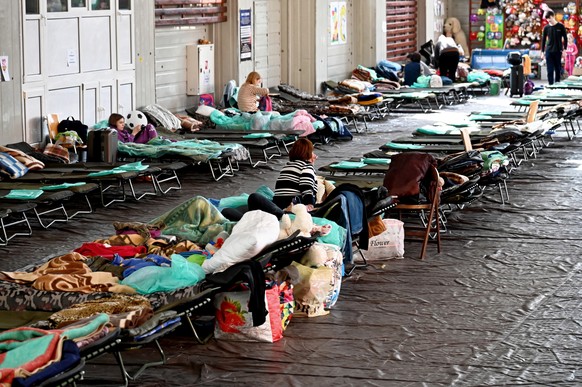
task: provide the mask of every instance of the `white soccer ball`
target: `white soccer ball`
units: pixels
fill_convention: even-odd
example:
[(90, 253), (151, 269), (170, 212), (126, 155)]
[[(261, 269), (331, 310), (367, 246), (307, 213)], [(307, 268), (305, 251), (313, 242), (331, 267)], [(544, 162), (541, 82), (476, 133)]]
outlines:
[(143, 112), (135, 110), (136, 111), (131, 111), (127, 116), (126, 121), (126, 125), (131, 129), (133, 129), (139, 125), (141, 125), (145, 127), (148, 123), (147, 118)]

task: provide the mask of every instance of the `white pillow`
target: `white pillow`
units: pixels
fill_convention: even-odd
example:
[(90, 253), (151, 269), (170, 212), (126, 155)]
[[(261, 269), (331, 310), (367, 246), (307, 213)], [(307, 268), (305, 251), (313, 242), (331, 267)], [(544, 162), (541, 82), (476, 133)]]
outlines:
[(215, 111), (216, 109), (210, 106), (205, 105), (201, 105), (197, 108), (196, 113), (201, 115), (204, 116), (210, 117), (210, 116), (214, 110)]
[(225, 240), (223, 245), (211, 258), (203, 262), (202, 267), (206, 274), (210, 274), (223, 271), (234, 264), (251, 258), (258, 254), (263, 249), (277, 240), (279, 235), (279, 222), (275, 216), (260, 210), (246, 212), (238, 223), (233, 228), (230, 236)]

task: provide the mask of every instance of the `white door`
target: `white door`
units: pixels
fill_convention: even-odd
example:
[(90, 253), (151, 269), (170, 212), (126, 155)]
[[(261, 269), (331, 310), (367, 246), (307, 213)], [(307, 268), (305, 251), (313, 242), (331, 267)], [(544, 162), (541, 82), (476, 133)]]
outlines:
[(89, 125), (108, 118), (111, 113), (120, 112), (121, 105), (125, 113), (134, 109), (135, 97), (134, 83), (135, 75), (134, 21), (133, 0), (23, 0), (23, 50), (25, 123), (24, 128), (27, 141), (41, 138), (40, 125), (36, 125), (42, 115), (55, 113), (64, 118), (72, 116)]

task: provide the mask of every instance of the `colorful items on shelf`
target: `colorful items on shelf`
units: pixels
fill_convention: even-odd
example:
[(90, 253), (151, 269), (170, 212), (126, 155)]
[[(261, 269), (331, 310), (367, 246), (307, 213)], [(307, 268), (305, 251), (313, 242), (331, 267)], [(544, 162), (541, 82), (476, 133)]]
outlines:
[(542, 18), (543, 12), (540, 6), (542, 1), (507, 0), (503, 0), (499, 3), (505, 14), (505, 48), (532, 48), (532, 45), (539, 42), (541, 38), (541, 33), (543, 24), (548, 22)]
[(503, 32), (504, 30), (503, 15), (500, 9), (496, 7), (492, 7), (487, 9), (486, 14), (486, 19), (485, 28), (486, 32), (485, 37), (485, 48), (503, 48)]

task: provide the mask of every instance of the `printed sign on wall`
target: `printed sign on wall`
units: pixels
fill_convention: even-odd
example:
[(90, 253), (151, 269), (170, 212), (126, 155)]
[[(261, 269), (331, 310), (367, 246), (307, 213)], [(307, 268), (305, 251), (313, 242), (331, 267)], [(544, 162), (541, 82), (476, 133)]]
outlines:
[(347, 6), (345, 0), (340, 2), (330, 2), (330, 41), (332, 45), (343, 44), (347, 44)]
[(252, 32), (251, 13), (251, 9), (241, 9), (240, 12), (240, 61), (248, 61), (252, 60)]

